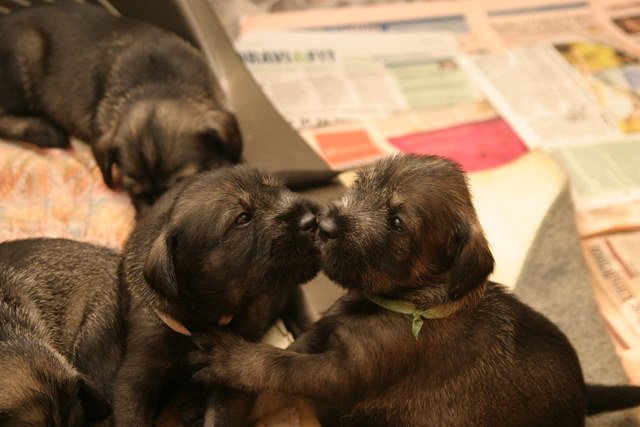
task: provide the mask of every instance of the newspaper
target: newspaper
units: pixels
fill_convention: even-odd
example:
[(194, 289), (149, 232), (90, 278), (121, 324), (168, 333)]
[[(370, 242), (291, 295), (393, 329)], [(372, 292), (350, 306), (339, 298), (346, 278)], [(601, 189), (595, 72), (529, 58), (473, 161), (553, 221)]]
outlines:
[(640, 200), (640, 138), (630, 138), (625, 140), (607, 141), (592, 144), (567, 146), (553, 148), (549, 152), (565, 169), (571, 178), (574, 192), (574, 200), (577, 211), (589, 211)]
[(454, 60), (460, 50), (454, 35), (440, 33), (394, 34), (366, 34), (355, 32), (339, 33), (301, 32), (297, 33), (255, 33), (236, 41), (236, 48), (258, 82), (281, 113), (298, 129), (319, 127), (339, 123), (366, 120), (412, 109), (436, 108), (481, 100), (480, 94)]
[[(608, 16), (615, 8), (618, 17), (635, 13), (635, 9), (623, 8), (613, 0), (587, 1), (528, 0), (515, 3), (507, 0), (469, 1), (465, 0), (325, 9), (250, 16), (242, 21), (242, 33), (250, 36), (260, 31), (303, 29), (352, 32), (402, 33), (439, 32), (444, 36), (456, 35), (462, 50), (471, 53), (490, 53), (467, 59), (463, 56), (451, 59), (451, 63), (464, 65), (464, 70), (456, 69), (456, 78), (463, 79), (464, 72), (469, 73), (462, 87), (466, 90), (469, 78), (477, 83), (506, 121), (496, 116), (486, 122), (471, 115), (451, 125), (460, 127), (446, 132), (446, 126), (438, 126), (438, 133), (415, 126), (415, 120), (405, 120), (406, 111), (390, 108), (360, 115), (338, 109), (315, 121), (297, 117), (311, 128), (346, 121), (326, 130), (303, 132), (305, 139), (335, 169), (342, 170), (370, 162), (387, 153), (402, 152), (441, 154), (459, 161), (468, 171), (497, 166), (515, 159), (529, 148), (546, 147), (569, 142), (613, 139), (640, 131), (640, 67), (633, 55), (640, 53), (639, 45)], [(465, 100), (460, 96), (458, 105), (421, 105), (421, 107), (438, 107), (444, 116), (450, 108), (452, 117)], [(405, 128), (395, 127), (391, 134), (379, 117), (387, 117), (394, 110), (392, 120), (397, 124), (405, 123)], [(492, 135), (493, 146), (487, 146), (481, 137), (476, 145), (465, 136), (473, 134)], [(440, 92), (429, 97), (436, 103), (442, 100)], [(470, 156), (465, 156), (464, 149), (479, 148)], [(316, 99), (305, 89), (306, 103)], [(300, 103), (299, 99), (289, 97), (281, 102)], [(296, 113), (290, 111), (284, 115), (295, 118)], [(320, 37), (321, 31), (314, 31), (312, 37)], [(430, 116), (430, 111), (420, 111), (421, 115)], [(310, 111), (298, 109), (299, 116)], [(327, 82), (315, 80), (308, 85)], [(443, 90), (450, 91), (452, 85), (446, 85)]]
[[(468, 56), (460, 55), (455, 60), (481, 89), (498, 113), (486, 108), (486, 117), (471, 112), (480, 110), (480, 103), (472, 107), (462, 104), (444, 107), (438, 111), (402, 112), (388, 119), (394, 126), (386, 127), (383, 119), (376, 118), (301, 132), (306, 140), (333, 168), (341, 170), (374, 160), (385, 153), (402, 152), (440, 154), (457, 160), (469, 171), (501, 165), (517, 158), (528, 149), (542, 148), (549, 151), (567, 170), (572, 180), (580, 233), (584, 236), (640, 227), (639, 183), (631, 159), (637, 158), (637, 143), (629, 139), (640, 133), (640, 46), (638, 39), (640, 2), (627, 0), (561, 1), (555, 0), (529, 0), (514, 2), (507, 0), (461, 1), (441, 1), (306, 11), (248, 17), (242, 24), (242, 31), (306, 29), (399, 33), (426, 31), (454, 34)], [(451, 122), (441, 118), (466, 109), (470, 114)], [(419, 115), (428, 118), (421, 123), (433, 123), (434, 127), (427, 129), (407, 117)]]
[(509, 47), (546, 41), (562, 40), (570, 36), (605, 43), (636, 54), (640, 52), (631, 32), (621, 30), (620, 24), (612, 21), (609, 14), (616, 10), (620, 17), (633, 16), (634, 11), (615, 9), (615, 2), (602, 0), (583, 1), (533, 0), (521, 0), (516, 3), (511, 0), (462, 0), (454, 2), (439, 1), (326, 9), (290, 12), (274, 14), (261, 14), (245, 17), (240, 24), (242, 34), (266, 30), (316, 29), (329, 30), (356, 29), (360, 31), (449, 31), (456, 34), (462, 46), (469, 52), (482, 52), (499, 51)]
[(608, 45), (582, 41), (566, 41), (553, 44), (540, 44), (510, 49), (504, 52), (475, 56), (464, 63), (495, 106), (516, 128), (530, 147), (549, 146), (585, 141), (606, 137), (613, 138), (628, 134), (637, 134), (640, 130), (640, 63), (637, 57), (631, 56)]
[(512, 125), (530, 148), (546, 147), (600, 138), (614, 138), (622, 136), (613, 117), (599, 104), (598, 99), (580, 73), (566, 61), (553, 45), (545, 43), (514, 48), (502, 52), (470, 57), (464, 63), (493, 104)]
[(491, 106), (484, 102), (477, 102), (448, 107), (420, 110), (414, 110), (378, 119), (374, 119), (316, 129), (305, 130), (300, 133), (310, 145), (335, 170), (346, 170), (375, 160), (384, 155), (400, 152), (408, 153), (441, 155), (457, 161), (465, 171), (471, 172), (504, 165), (526, 153), (527, 149), (519, 137), (503, 119), (499, 118)]
[(583, 243), (587, 263), (595, 279), (594, 284), (595, 296), (617, 351), (620, 356), (625, 370), (633, 383), (640, 383), (640, 231), (620, 233), (586, 239)]
[(547, 43), (512, 48), (502, 52), (467, 57), (462, 63), (476, 79), (477, 83), (529, 148), (544, 148), (565, 168), (571, 179), (574, 199), (578, 213), (578, 224), (581, 235), (586, 236), (607, 231), (640, 227), (640, 170), (637, 163), (640, 158), (640, 89), (640, 69), (636, 58), (628, 58), (611, 47), (589, 42), (567, 42), (554, 45)]
[(609, 232), (614, 232), (634, 230), (640, 228), (640, 200), (636, 200), (627, 203), (614, 205), (586, 211), (578, 211), (576, 215), (577, 224), (580, 235), (584, 237), (591, 237)]
[(609, 16), (611, 24), (621, 31), (625, 36), (631, 39), (636, 43), (640, 42), (640, 3), (632, 0), (602, 0), (595, 3), (601, 15)]

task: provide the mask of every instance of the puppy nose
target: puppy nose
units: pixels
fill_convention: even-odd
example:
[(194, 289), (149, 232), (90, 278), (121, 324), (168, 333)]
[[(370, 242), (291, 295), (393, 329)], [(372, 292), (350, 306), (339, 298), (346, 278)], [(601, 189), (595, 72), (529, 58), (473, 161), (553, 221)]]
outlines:
[(315, 232), (317, 227), (317, 222), (316, 217), (312, 212), (308, 212), (303, 215), (299, 223), (299, 227), (300, 231), (307, 232)]
[(334, 220), (330, 218), (323, 218), (319, 223), (319, 233), (321, 238), (335, 239), (338, 234), (338, 228)]

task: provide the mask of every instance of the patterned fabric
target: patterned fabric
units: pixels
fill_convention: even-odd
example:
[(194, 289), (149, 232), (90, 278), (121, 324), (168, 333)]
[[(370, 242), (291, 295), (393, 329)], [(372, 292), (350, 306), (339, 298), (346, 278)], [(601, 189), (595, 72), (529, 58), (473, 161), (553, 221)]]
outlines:
[(29, 144), (10, 143), (0, 140), (0, 241), (34, 237), (56, 237), (73, 239), (110, 247), (120, 250), (134, 222), (135, 212), (125, 193), (111, 191), (104, 183), (89, 146), (74, 140), (71, 149), (41, 149)]

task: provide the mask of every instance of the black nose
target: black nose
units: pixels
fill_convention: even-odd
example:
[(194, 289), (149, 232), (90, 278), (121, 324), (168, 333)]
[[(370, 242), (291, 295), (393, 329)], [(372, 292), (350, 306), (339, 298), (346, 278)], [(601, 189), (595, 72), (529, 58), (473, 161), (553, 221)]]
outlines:
[(323, 218), (319, 223), (319, 234), (321, 238), (334, 239), (338, 236), (338, 228), (334, 220), (330, 218)]
[(300, 231), (307, 232), (315, 232), (317, 227), (317, 222), (316, 217), (312, 212), (308, 212), (303, 215), (299, 223), (299, 227)]

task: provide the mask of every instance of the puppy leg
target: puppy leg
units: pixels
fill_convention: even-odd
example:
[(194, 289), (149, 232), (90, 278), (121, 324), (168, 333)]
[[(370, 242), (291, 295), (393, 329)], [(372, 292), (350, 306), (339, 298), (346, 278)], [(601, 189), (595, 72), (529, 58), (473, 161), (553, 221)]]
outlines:
[(43, 148), (65, 148), (69, 147), (69, 139), (67, 134), (49, 122), (41, 118), (33, 117), (23, 117), (7, 115), (0, 115), (0, 137), (8, 139), (24, 141), (32, 143)]
[(74, 366), (90, 380), (103, 397), (107, 399), (112, 406), (113, 402), (113, 384), (121, 362), (124, 346), (123, 328), (117, 315), (116, 300), (114, 296), (110, 303), (104, 303), (100, 305), (86, 316), (74, 343), (72, 352)]
[(314, 354), (300, 354), (287, 350), (283, 350), (264, 344), (252, 344), (230, 334), (221, 334), (211, 340), (209, 349), (191, 353), (190, 360), (195, 366), (205, 366), (194, 375), (194, 379), (211, 384), (226, 384), (233, 388), (257, 393), (265, 391), (299, 396), (307, 399), (329, 401), (347, 401), (352, 395), (353, 387), (364, 387), (374, 379), (371, 374), (364, 370), (368, 364), (358, 358), (352, 358), (350, 352), (342, 351), (330, 351)]
[(157, 401), (161, 391), (161, 384), (164, 377), (164, 367), (151, 357), (147, 357), (143, 352), (132, 351), (126, 355), (116, 380), (114, 398), (114, 417), (116, 425), (129, 426), (152, 426), (160, 405)]
[(180, 341), (172, 336), (173, 332), (167, 332), (146, 314), (138, 312), (133, 315), (138, 319), (131, 321), (132, 326), (128, 332), (125, 354), (116, 378), (114, 392), (114, 405), (113, 409), (115, 422), (117, 426), (152, 426), (160, 409), (166, 402), (170, 389), (180, 378), (181, 373), (177, 366), (181, 356), (185, 350)]
[(69, 145), (68, 135), (51, 123), (38, 116), (43, 112), (41, 102), (42, 94), (41, 86), (46, 74), (45, 65), (48, 52), (48, 43), (46, 37), (34, 29), (24, 25), (20, 25), (12, 27), (0, 35), (0, 56), (3, 62), (0, 68), (0, 137), (30, 142), (42, 147), (64, 148)]

